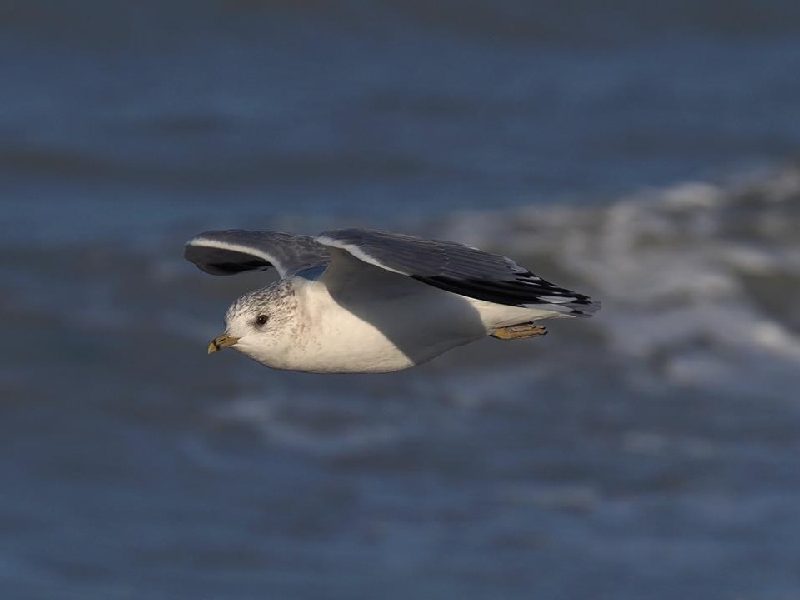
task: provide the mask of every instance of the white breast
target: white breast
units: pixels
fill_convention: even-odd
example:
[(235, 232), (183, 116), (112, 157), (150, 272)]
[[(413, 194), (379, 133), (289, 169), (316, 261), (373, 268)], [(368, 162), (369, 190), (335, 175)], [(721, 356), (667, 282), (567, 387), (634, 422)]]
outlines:
[(304, 325), (292, 350), (288, 354), (286, 368), (317, 372), (383, 372), (400, 370), (422, 363), (452, 348), (485, 336), (487, 331), (478, 311), (462, 297), (430, 287), (405, 277), (397, 276), (400, 284), (333, 293), (321, 282), (301, 282), (296, 286), (299, 312)]

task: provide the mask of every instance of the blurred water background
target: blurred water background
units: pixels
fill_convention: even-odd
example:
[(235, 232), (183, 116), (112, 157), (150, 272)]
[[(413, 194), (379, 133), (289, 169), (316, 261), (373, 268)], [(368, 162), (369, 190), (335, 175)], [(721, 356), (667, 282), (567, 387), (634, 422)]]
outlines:
[[(489, 2), (216, 0), (127, 2), (0, 1), (0, 317), (0, 598), (159, 599), (451, 598), (795, 600), (800, 589), (800, 3), (783, 0)], [(383, 376), (318, 376), (269, 371), (232, 352), (206, 358), (205, 342), (218, 331), (227, 303), (265, 276), (209, 278), (181, 260), (182, 243), (195, 232), (218, 227), (273, 228), (308, 233), (348, 225), (372, 226), (457, 240), (511, 255), (542, 276), (601, 298), (605, 307), (594, 319), (553, 323), (545, 339), (514, 343), (489, 341), (458, 349), (419, 369)]]

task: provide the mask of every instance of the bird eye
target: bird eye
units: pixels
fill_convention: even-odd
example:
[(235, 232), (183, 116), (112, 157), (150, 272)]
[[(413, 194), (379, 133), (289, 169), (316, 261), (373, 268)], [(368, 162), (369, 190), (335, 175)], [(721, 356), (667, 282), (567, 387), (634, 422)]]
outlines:
[(258, 315), (255, 320), (256, 325), (261, 326), (265, 325), (267, 323), (268, 319), (267, 315)]

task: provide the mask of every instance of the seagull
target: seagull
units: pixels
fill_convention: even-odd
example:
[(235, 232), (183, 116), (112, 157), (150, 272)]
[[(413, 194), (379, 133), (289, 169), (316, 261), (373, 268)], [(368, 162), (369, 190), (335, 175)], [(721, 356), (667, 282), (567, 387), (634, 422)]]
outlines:
[(225, 316), (225, 331), (208, 344), (208, 354), (230, 347), (263, 364), (278, 369), (322, 373), (383, 373), (406, 369), (426, 362), (451, 349), (489, 336), (502, 340), (515, 340), (545, 335), (547, 330), (536, 322), (549, 318), (589, 316), (601, 306), (589, 297), (552, 284), (508, 258), (454, 242), (424, 239), (408, 235), (368, 229), (353, 228), (326, 232), (315, 237), (268, 231), (228, 230), (202, 232), (187, 242), (184, 257), (208, 274), (225, 276), (252, 270), (276, 269), (281, 280), (241, 296), (230, 305)]

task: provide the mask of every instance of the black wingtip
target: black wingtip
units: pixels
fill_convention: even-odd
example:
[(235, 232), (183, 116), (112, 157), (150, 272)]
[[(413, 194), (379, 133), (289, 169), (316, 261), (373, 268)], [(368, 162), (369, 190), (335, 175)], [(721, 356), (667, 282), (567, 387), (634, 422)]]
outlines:
[(602, 303), (598, 300), (593, 300), (585, 295), (584, 297), (585, 301), (578, 306), (572, 303), (565, 305), (571, 309), (570, 315), (578, 317), (590, 317), (602, 308)]

